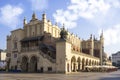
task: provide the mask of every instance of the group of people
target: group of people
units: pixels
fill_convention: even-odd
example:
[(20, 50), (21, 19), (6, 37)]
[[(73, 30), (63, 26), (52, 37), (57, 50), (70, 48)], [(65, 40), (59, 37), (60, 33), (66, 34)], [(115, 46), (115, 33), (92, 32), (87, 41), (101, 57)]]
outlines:
[(85, 69), (86, 72), (108, 72), (117, 71), (119, 69), (116, 67), (112, 66), (108, 66), (102, 65), (104, 66), (86, 66)]

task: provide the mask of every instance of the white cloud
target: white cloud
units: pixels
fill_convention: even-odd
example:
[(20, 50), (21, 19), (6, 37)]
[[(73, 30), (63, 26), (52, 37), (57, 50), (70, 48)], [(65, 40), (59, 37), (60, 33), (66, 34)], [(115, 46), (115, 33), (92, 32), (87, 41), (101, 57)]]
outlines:
[(46, 9), (47, 9), (48, 5), (48, 0), (30, 0), (32, 7), (33, 12), (34, 11), (38, 10), (36, 11), (40, 11)]
[(113, 45), (120, 44), (120, 34), (119, 36), (120, 28), (120, 24), (118, 24), (105, 30), (104, 31), (104, 35), (105, 43), (104, 41), (105, 45), (105, 46), (109, 46)]
[(21, 7), (17, 6), (13, 6), (8, 4), (9, 5), (6, 5), (0, 8), (0, 15), (1, 13), (0, 18), (0, 23), (2, 23), (2, 24), (7, 26), (11, 28), (16, 28), (14, 27), (18, 26), (19, 22), (19, 18), (22, 13), (23, 13), (23, 9)]
[[(98, 16), (106, 16), (111, 8), (120, 8), (120, 7), (119, 3), (120, 4), (119, 0), (113, 0), (115, 1), (111, 0), (71, 0), (71, 3), (68, 5), (66, 10), (60, 9), (56, 10), (56, 13), (53, 14), (53, 16), (56, 21), (57, 22), (61, 24), (61, 26), (64, 22), (67, 28), (73, 28), (77, 26), (77, 21), (80, 19), (78, 18), (83, 18), (91, 21), (94, 20), (92, 21), (98, 22), (100, 21), (100, 17), (98, 20)], [(102, 19), (104, 19), (103, 17)], [(102, 20), (101, 21), (102, 23)]]

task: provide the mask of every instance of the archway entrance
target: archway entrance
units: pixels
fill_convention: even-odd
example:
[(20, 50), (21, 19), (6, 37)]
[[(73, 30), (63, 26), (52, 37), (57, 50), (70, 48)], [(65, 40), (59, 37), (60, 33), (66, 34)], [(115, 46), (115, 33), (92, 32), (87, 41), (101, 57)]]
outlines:
[(86, 59), (86, 63), (85, 66), (88, 66), (89, 65), (88, 60), (89, 59)]
[(91, 60), (89, 60), (89, 66), (91, 66)]
[(37, 72), (37, 57), (36, 56), (32, 56), (30, 60), (30, 72)]
[(72, 57), (71, 62), (71, 71), (75, 72), (76, 70), (76, 58), (74, 57)]
[(28, 70), (28, 59), (25, 55), (23, 58), (22, 56), (21, 67), (21, 68), (23, 72), (27, 72)]

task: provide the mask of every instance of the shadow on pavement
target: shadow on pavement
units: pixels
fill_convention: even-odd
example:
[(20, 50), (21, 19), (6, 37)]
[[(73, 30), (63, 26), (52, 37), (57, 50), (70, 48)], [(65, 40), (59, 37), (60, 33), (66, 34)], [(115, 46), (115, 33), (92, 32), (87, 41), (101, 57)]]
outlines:
[(120, 80), (120, 77), (106, 77), (101, 79), (99, 80)]

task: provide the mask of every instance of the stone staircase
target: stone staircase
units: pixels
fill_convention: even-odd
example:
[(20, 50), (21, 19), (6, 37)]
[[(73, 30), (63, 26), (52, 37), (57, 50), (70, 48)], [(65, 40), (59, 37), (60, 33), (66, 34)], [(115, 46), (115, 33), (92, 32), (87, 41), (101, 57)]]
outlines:
[(48, 59), (50, 62), (55, 63), (56, 61), (56, 59), (53, 59), (50, 55), (46, 54), (40, 50), (39, 53), (42, 57)]

